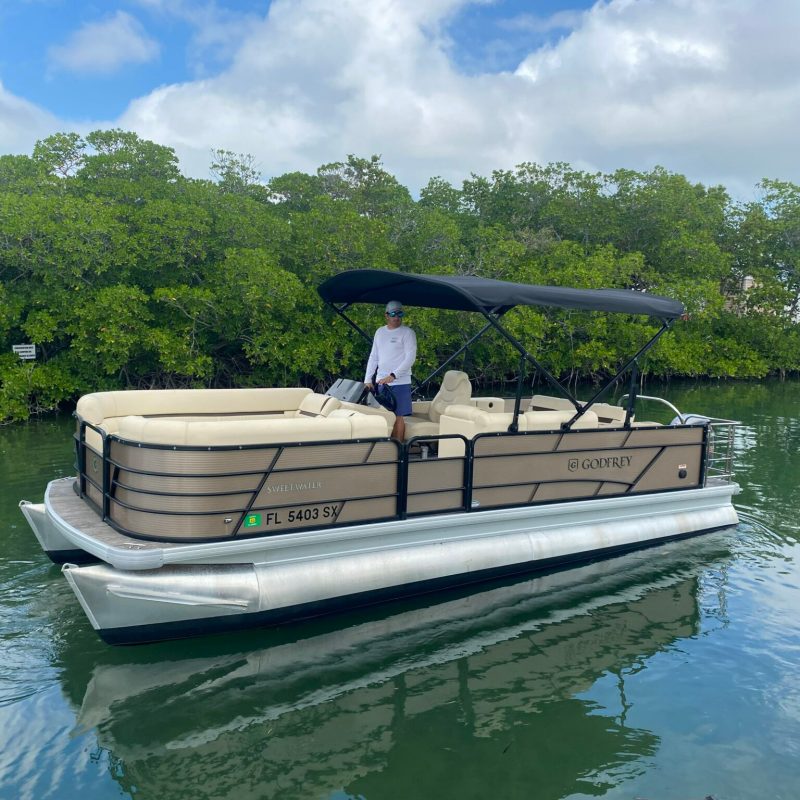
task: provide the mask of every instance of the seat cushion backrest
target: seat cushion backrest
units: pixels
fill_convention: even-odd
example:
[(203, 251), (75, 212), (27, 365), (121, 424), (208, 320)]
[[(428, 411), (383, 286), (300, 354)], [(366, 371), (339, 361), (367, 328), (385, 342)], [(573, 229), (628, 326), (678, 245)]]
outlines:
[(450, 370), (444, 374), (440, 390), (432, 400), (428, 414), (431, 421), (438, 422), (448, 406), (462, 404), (469, 404), (472, 392), (472, 387), (468, 375), (462, 371)]
[(331, 396), (315, 393), (304, 396), (294, 416), (301, 417), (305, 416), (312, 417), (320, 416), (326, 417), (333, 411), (337, 409), (341, 406), (341, 401)]
[(525, 411), (558, 410), (570, 410), (574, 411), (575, 407), (571, 401), (564, 397), (558, 397), (542, 395), (534, 395), (530, 399)]
[(388, 424), (390, 429), (394, 424), (396, 417), (394, 413), (389, 411), (381, 406), (374, 407), (361, 404), (357, 404), (346, 401), (341, 401), (340, 409), (355, 411), (364, 415), (374, 415), (383, 417)]
[(76, 411), (81, 418), (93, 424), (100, 425), (107, 419), (135, 415), (148, 416), (259, 414), (294, 412), (306, 396), (312, 394), (309, 388), (250, 388), (243, 389), (132, 390), (101, 392), (85, 395), (79, 399)]
[(385, 421), (379, 417), (355, 414), (351, 417), (277, 417), (245, 422), (236, 420), (213, 422), (202, 420), (181, 421), (168, 418), (150, 418), (138, 416), (120, 418), (118, 436), (128, 441), (179, 446), (183, 445), (200, 446), (233, 446), (243, 444), (263, 444), (345, 440), (359, 438), (384, 438), (388, 436)]
[[(524, 430), (530, 431), (545, 430), (559, 430), (563, 424), (571, 420), (574, 416), (574, 410), (545, 410), (541, 411), (529, 411), (522, 415), (525, 421)], [(590, 410), (585, 412), (572, 426), (572, 430), (598, 428), (598, 418), (594, 411)]]

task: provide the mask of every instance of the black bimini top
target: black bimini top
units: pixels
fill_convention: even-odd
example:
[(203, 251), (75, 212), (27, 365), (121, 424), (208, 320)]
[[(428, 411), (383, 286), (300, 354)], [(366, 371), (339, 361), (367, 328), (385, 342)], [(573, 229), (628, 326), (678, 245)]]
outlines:
[(684, 314), (684, 307), (680, 302), (661, 296), (630, 290), (606, 289), (582, 289), (522, 284), (469, 276), (443, 275), (426, 275), (368, 269), (343, 272), (325, 281), (318, 289), (321, 298), (329, 303), (368, 303), (383, 304), (396, 299), (405, 305), (453, 310), (503, 313), (513, 307), (523, 305), (648, 315), (667, 320), (675, 319)]

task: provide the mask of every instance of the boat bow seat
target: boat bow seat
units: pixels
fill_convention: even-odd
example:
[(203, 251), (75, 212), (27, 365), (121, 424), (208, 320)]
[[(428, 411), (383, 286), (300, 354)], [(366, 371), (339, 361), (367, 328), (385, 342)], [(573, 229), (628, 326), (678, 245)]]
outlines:
[(313, 394), (309, 388), (250, 388), (246, 389), (198, 389), (113, 391), (92, 393), (79, 398), (75, 413), (81, 418), (95, 425), (102, 426), (105, 421), (132, 415), (139, 415), (148, 417), (171, 416), (225, 416), (247, 414), (252, 415), (283, 414), (298, 410), (304, 398)]
[(469, 404), (472, 396), (472, 385), (466, 372), (454, 370), (450, 370), (444, 373), (440, 389), (431, 401), (418, 401), (414, 403), (412, 415), (405, 418), (406, 427), (405, 438), (409, 439), (418, 436), (438, 435), (440, 428), (440, 419), (450, 405)]
[[(458, 434), (467, 439), (473, 439), (476, 435), (484, 433), (506, 432), (514, 419), (513, 413), (494, 413), (470, 406), (450, 406), (440, 420), (440, 435)], [(522, 412), (518, 418), (518, 431), (559, 431), (562, 424), (571, 420), (575, 413), (568, 411), (547, 410)], [(442, 439), (439, 444), (439, 457), (464, 456), (464, 443), (458, 439)], [(571, 430), (598, 428), (598, 416), (590, 409), (573, 426)]]
[(378, 417), (354, 413), (350, 416), (280, 417), (244, 421), (233, 419), (224, 421), (188, 420), (134, 416), (123, 417), (119, 422), (116, 436), (128, 441), (162, 445), (225, 446), (383, 438), (387, 436), (385, 421)]
[[(79, 401), (75, 412), (78, 417), (110, 434), (115, 434), (127, 440), (158, 444), (193, 445), (259, 444), (263, 443), (387, 437), (391, 426), (383, 415), (375, 415), (365, 411), (352, 416), (330, 417), (341, 405), (339, 399), (314, 393), (308, 388), (255, 388), (251, 389), (141, 390), (102, 392), (85, 395)], [(94, 429), (86, 428), (85, 435), (87, 444), (98, 452), (102, 452), (102, 438)]]

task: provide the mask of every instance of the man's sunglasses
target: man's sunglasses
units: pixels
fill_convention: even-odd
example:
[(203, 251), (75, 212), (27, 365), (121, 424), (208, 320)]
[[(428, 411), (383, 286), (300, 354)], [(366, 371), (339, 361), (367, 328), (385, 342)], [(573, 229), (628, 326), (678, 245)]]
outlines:
[(393, 318), (398, 317), (402, 318), (404, 315), (404, 311), (389, 311), (384, 313), (388, 316)]

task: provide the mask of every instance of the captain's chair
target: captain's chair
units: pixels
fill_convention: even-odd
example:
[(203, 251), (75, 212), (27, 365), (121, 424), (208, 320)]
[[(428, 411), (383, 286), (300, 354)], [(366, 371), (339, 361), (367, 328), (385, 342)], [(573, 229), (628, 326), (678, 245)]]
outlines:
[(468, 375), (464, 371), (451, 370), (444, 373), (440, 389), (431, 401), (418, 401), (413, 403), (412, 415), (405, 418), (406, 425), (405, 438), (409, 439), (416, 436), (438, 435), (440, 418), (448, 406), (460, 404), (470, 404), (472, 388)]

